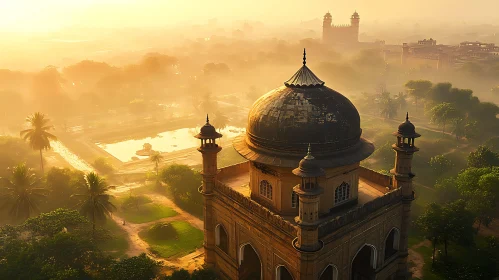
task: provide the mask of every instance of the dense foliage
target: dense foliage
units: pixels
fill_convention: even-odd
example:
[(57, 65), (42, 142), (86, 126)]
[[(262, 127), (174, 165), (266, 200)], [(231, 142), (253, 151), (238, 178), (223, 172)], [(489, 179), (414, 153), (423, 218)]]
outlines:
[(186, 165), (172, 164), (165, 168), (161, 172), (161, 177), (164, 183), (168, 185), (170, 193), (172, 194), (176, 204), (188, 211), (198, 216), (202, 216), (203, 206), (202, 197), (198, 190), (201, 185), (201, 174)]

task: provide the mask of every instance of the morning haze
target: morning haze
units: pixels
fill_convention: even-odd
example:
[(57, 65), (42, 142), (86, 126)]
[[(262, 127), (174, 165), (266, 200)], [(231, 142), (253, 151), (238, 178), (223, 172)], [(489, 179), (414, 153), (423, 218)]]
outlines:
[(255, 280), (322, 280), (497, 279), (499, 275), (499, 24), (497, 1), (366, 1), (100, 0), (70, 1), (0, 0), (0, 213), (0, 279)]

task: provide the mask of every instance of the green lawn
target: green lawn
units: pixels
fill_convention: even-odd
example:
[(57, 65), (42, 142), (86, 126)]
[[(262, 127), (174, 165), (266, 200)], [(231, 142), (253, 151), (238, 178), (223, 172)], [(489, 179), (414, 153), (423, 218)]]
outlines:
[(103, 241), (98, 244), (99, 248), (104, 251), (109, 253), (112, 257), (124, 257), (129, 247), (127, 237), (127, 233), (122, 229), (114, 222), (109, 219), (103, 227), (104, 229), (108, 230), (111, 235), (110, 238)]
[(164, 240), (160, 240), (152, 238), (148, 235), (148, 229), (139, 232), (139, 236), (147, 242), (150, 246), (150, 250), (154, 253), (164, 258), (179, 257), (188, 254), (201, 247), (203, 242), (203, 232), (195, 228), (188, 223), (183, 221), (175, 221), (170, 224), (176, 229), (178, 237), (177, 239)]
[(119, 215), (124, 218), (126, 222), (128, 222), (137, 224), (150, 222), (165, 218), (176, 216), (178, 213), (172, 209), (168, 207), (155, 203), (151, 202), (139, 206), (138, 208), (133, 207), (129, 209), (124, 210), (120, 210)]

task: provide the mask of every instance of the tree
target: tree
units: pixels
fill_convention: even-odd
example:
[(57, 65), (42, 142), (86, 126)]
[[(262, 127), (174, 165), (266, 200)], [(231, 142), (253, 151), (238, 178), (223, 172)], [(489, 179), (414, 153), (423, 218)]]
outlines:
[(156, 177), (158, 181), (159, 179), (159, 164), (163, 159), (163, 157), (160, 152), (152, 152), (149, 157), (150, 161), (152, 161), (155, 165)]
[(96, 159), (95, 160), (93, 164), (94, 167), (99, 173), (104, 174), (110, 174), (114, 172), (114, 168), (112, 164), (106, 159), (108, 158), (100, 157)]
[(456, 118), (460, 116), (459, 115), (458, 111), (454, 108), (452, 104), (448, 103), (442, 103), (435, 106), (430, 110), (431, 122), (441, 124), (443, 127), (442, 132), (444, 135), (445, 131), (445, 126), (448, 120), (451, 120)]
[(445, 178), (437, 181), (434, 187), (436, 191), (436, 201), (440, 203), (447, 203), (455, 201), (461, 198), (461, 196), (456, 186), (456, 178), (452, 177), (448, 178)]
[(447, 157), (444, 155), (438, 155), (431, 158), (430, 159), (429, 163), (432, 168), (433, 169), (436, 176), (438, 176), (447, 173), (453, 165), (452, 161)]
[(23, 220), (30, 217), (34, 213), (39, 211), (38, 206), (38, 201), (46, 196), (46, 189), (38, 187), (40, 180), (36, 176), (33, 171), (24, 164), (19, 164), (13, 168), (10, 180), (3, 178), (4, 187), (5, 194), (1, 198), (2, 205), (7, 206), (11, 204), (10, 214), (17, 220)]
[(103, 269), (110, 267), (112, 259), (104, 255), (98, 248), (88, 232), (88, 221), (75, 211), (59, 209), (58, 210), (40, 215), (29, 219), (24, 223), (18, 226), (9, 226), (0, 228), (0, 255), (2, 259), (2, 265), (0, 265), (0, 279), (82, 279), (94, 279), (98, 277)]
[(441, 242), (442, 234), (442, 226), (443, 222), (442, 215), (442, 208), (439, 204), (431, 203), (426, 208), (424, 213), (417, 219), (417, 223), (418, 227), (422, 230), (425, 235), (425, 238), (431, 241), (433, 247), (432, 260), (432, 267), (435, 263), (435, 258), (436, 246)]
[(497, 166), (499, 165), (499, 154), (492, 151), (487, 147), (485, 146), (479, 146), (477, 149), (469, 154), (467, 159), (468, 165), (468, 167), (473, 167), (477, 168)]
[(443, 242), (445, 255), (447, 258), (448, 252), (448, 246), (449, 242), (452, 242), (463, 245), (469, 245), (473, 240), (473, 216), (470, 212), (466, 210), (466, 203), (462, 200), (458, 200), (442, 206), (433, 202), (427, 206), (425, 212), (418, 218), (417, 223), (420, 228), (424, 233), (427, 239), (431, 240), (433, 247), (433, 257), (432, 266), (435, 262), (435, 256), (436, 246)]
[(386, 92), (384, 92), (383, 94), (382, 92), (379, 102), (380, 102), (381, 110), (381, 115), (386, 118), (391, 119), (397, 114), (397, 110), (398, 106), (396, 102), (390, 97), (390, 93)]
[(60, 207), (71, 208), (74, 204), (74, 200), (70, 197), (79, 189), (85, 185), (84, 173), (80, 171), (67, 168), (58, 168), (54, 167), (47, 171), (45, 178), (45, 186), (50, 193), (49, 194), (47, 199), (50, 201), (50, 205), (52, 209)]
[(415, 100), (416, 106), (417, 108), (418, 104), (418, 100), (421, 98), (424, 98), (431, 88), (432, 87), (432, 83), (430, 81), (426, 80), (409, 80), (405, 85), (405, 86), (408, 90), (409, 94), (413, 96)]
[(491, 220), (497, 216), (497, 208), (499, 204), (499, 167), (487, 167), (483, 168), (470, 168), (466, 169), (459, 174), (455, 180), (459, 193), (465, 200), (467, 204), (467, 208), (474, 213), (477, 221), (479, 222), (478, 227), (483, 223), (487, 225)]
[(162, 170), (160, 174), (161, 178), (168, 186), (169, 190), (178, 206), (182, 207), (193, 214), (198, 216), (202, 215), (203, 209), (202, 197), (198, 190), (202, 181), (201, 174), (186, 165), (172, 164)]
[(402, 93), (404, 92), (399, 92), (394, 98), (396, 105), (397, 103), (398, 109), (402, 109), (406, 107), (407, 103), (406, 98), (406, 94)]
[(227, 116), (223, 114), (220, 110), (219, 110), (215, 112), (214, 117), (213, 125), (220, 130), (225, 129), (228, 125), (229, 120)]
[(100, 221), (105, 221), (106, 217), (116, 210), (116, 208), (110, 201), (111, 195), (107, 194), (110, 190), (116, 187), (112, 186), (108, 186), (103, 178), (93, 172), (91, 172), (85, 175), (85, 181), (86, 183), (84, 188), (85, 192), (81, 194), (75, 194), (75, 196), (83, 198), (80, 204), (80, 212), (85, 216), (89, 218), (92, 223), (92, 230), (94, 237), (95, 235), (96, 222)]
[(37, 112), (32, 115), (27, 117), (26, 121), (29, 122), (32, 128), (24, 130), (20, 132), (20, 136), (26, 141), (28, 141), (29, 145), (35, 150), (39, 150), (40, 154), (41, 170), (44, 171), (43, 162), (42, 150), (46, 150), (50, 149), (50, 140), (57, 141), (57, 137), (47, 131), (53, 128), (53, 126), (48, 124), (50, 120), (45, 118), (45, 115), (39, 112)]
[(102, 279), (117, 280), (127, 279), (146, 280), (157, 279), (156, 277), (159, 271), (160, 263), (151, 259), (144, 252), (138, 256), (123, 259), (112, 264), (109, 270)]

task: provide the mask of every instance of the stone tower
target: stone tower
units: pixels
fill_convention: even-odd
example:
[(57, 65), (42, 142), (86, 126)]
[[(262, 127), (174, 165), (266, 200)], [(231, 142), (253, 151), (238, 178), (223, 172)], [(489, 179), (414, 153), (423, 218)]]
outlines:
[(351, 17), (351, 26), (353, 30), (353, 41), (355, 42), (359, 42), (359, 33), (360, 21), (360, 17), (356, 10), (353, 15)]
[(395, 167), (390, 171), (393, 176), (393, 187), (401, 190), (402, 194), (402, 221), (400, 230), (399, 265), (399, 277), (406, 279), (407, 268), (408, 244), (408, 233), (410, 218), (410, 211), (411, 203), (415, 198), (415, 193), (412, 184), (412, 179), (416, 175), (412, 173), (412, 162), (413, 154), (419, 150), (414, 144), (414, 139), (421, 136), (420, 134), (416, 133), (414, 125), (409, 121), (408, 112), (406, 116), (406, 121), (399, 125), (398, 131), (393, 133), (397, 138), (397, 142), (391, 146), (396, 153), (395, 162)]
[(331, 40), (330, 35), (332, 24), (332, 17), (330, 13), (328, 12), (324, 15), (323, 22), (323, 41), (326, 43), (330, 41)]
[(214, 265), (215, 261), (214, 253), (213, 251), (216, 243), (215, 238), (215, 230), (211, 215), (207, 214), (213, 212), (213, 190), (215, 182), (215, 178), (217, 173), (217, 154), (223, 149), (216, 143), (216, 139), (221, 138), (222, 134), (218, 133), (214, 127), (209, 122), (208, 114), (206, 117), (206, 124), (201, 128), (200, 133), (194, 137), (201, 140), (201, 146), (197, 149), (202, 155), (203, 160), (202, 181), (202, 185), (200, 191), (204, 197), (204, 237), (205, 259), (205, 263), (208, 265)]
[(342, 94), (328, 87), (307, 67), (305, 55), (300, 69), (282, 85), (264, 95), (254, 103), (249, 113), (246, 131), (234, 139), (234, 149), (248, 161), (224, 167), (217, 171), (216, 155), (221, 149), (214, 141), (222, 136), (207, 122), (196, 137), (201, 140), (200, 152), (203, 156), (203, 185), (201, 189), (205, 203), (205, 261), (225, 280), (356, 280), (361, 279), (394, 280), (407, 275), (407, 233), (410, 207), (413, 196), (411, 181), (411, 157), (416, 150), (413, 140), (419, 136), (407, 118), (395, 134), (398, 140), (394, 147), (397, 153), (396, 166), (391, 177), (363, 167), (359, 163), (374, 152), (374, 145), (362, 136), (360, 116), (354, 105)]

